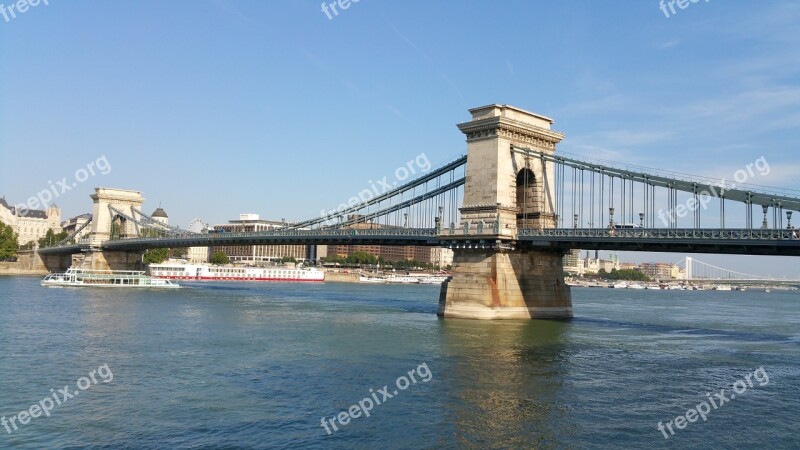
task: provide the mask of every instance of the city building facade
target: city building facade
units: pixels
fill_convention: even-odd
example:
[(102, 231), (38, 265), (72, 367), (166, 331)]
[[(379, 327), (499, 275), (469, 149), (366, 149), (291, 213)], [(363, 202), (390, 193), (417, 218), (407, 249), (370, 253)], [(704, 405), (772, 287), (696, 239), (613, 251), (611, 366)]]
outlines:
[(594, 258), (591, 258), (587, 252), (586, 259), (583, 260), (584, 269), (584, 274), (589, 275), (596, 275), (600, 270), (604, 270), (606, 272), (610, 272), (613, 270), (620, 270), (620, 264), (618, 256), (614, 254), (610, 254), (609, 259), (600, 259), (598, 251), (595, 251)]
[[(389, 262), (413, 260), (429, 264), (437, 264), (442, 268), (452, 265), (453, 257), (453, 251), (449, 249), (445, 248), (421, 246), (392, 246), (370, 245), (327, 245), (327, 255), (330, 257), (336, 257), (345, 258), (356, 252), (366, 252)], [(358, 223), (347, 226), (347, 228), (358, 229), (394, 228), (390, 226), (367, 222), (365, 223)]]
[(667, 280), (682, 279), (682, 270), (678, 265), (666, 263), (642, 263), (639, 268), (646, 276), (653, 280)]
[[(69, 219), (61, 223), (61, 229), (70, 236), (92, 219), (92, 214), (87, 213)], [(77, 241), (91, 233), (91, 226), (86, 226), (75, 236), (75, 240)]]
[(9, 205), (4, 197), (0, 197), (0, 221), (11, 227), (17, 235), (19, 244), (23, 245), (42, 238), (46, 235), (48, 230), (52, 230), (55, 234), (61, 232), (61, 216), (60, 209), (55, 205), (51, 205), (45, 210), (34, 210), (20, 211), (14, 206)]
[(564, 255), (563, 260), (563, 265), (565, 274), (573, 276), (583, 276), (585, 267), (584, 260), (580, 258), (580, 250), (574, 249)]
[(209, 259), (209, 247), (189, 247), (186, 256), (188, 262), (194, 264), (198, 264), (207, 263)]
[[(226, 254), (231, 261), (252, 264), (261, 264), (278, 261), (284, 258), (294, 258), (298, 260), (306, 260), (309, 250), (307, 245), (250, 245), (246, 246), (216, 246), (211, 248), (210, 253), (222, 252)], [(214, 225), (212, 233), (234, 233), (268, 231), (281, 228), (287, 225), (285, 221), (262, 220), (258, 214), (240, 214), (239, 220), (230, 220), (227, 224)]]
[(454, 253), (452, 249), (443, 247), (433, 247), (431, 250), (431, 263), (439, 266), (439, 268), (444, 269), (452, 266), (453, 262), (453, 257)]

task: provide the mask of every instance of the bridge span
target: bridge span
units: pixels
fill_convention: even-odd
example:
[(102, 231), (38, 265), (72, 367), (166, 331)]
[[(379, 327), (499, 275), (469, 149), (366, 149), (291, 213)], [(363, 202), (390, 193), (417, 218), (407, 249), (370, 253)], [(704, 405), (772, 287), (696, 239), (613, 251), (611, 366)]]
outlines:
[(195, 233), (169, 225), (140, 211), (144, 200), (140, 192), (101, 188), (92, 196), (94, 207), (88, 238), (78, 240), (80, 229), (54, 246), (38, 250), (46, 264), (62, 265), (67, 255), (84, 252), (93, 268), (127, 268), (141, 264), (141, 253), (150, 248), (278, 244), (325, 245), (329, 244), (446, 246), (454, 250), (453, 276), (442, 288), (438, 313), (445, 317), (486, 318), (571, 318), (571, 295), (564, 281), (562, 257), (570, 249), (800, 256), (798, 232), (791, 224), (792, 214), (800, 210), (800, 192), (745, 184), (732, 185), (721, 180), (557, 154), (556, 146), (565, 136), (553, 130), (550, 118), (508, 105), (490, 105), (470, 110), (472, 119), (457, 126), (467, 138), (467, 154), (382, 194), (363, 191), (364, 197), (343, 203), (334, 213), (297, 222), (269, 232), (237, 233)]
[[(595, 250), (730, 254), (785, 256), (800, 256), (800, 240), (794, 230), (754, 229), (636, 229), (521, 229), (514, 246), (567, 251), (572, 249)], [(426, 229), (362, 229), (278, 230), (269, 232), (193, 234), (175, 236), (110, 240), (102, 243), (101, 249), (113, 251), (140, 251), (155, 248), (201, 247), (247, 245), (402, 245), (457, 247), (462, 246), (484, 247), (494, 245), (493, 236), (464, 234), (462, 229), (460, 234), (430, 228)], [(68, 254), (91, 251), (89, 242), (81, 244), (43, 249), (43, 254)]]

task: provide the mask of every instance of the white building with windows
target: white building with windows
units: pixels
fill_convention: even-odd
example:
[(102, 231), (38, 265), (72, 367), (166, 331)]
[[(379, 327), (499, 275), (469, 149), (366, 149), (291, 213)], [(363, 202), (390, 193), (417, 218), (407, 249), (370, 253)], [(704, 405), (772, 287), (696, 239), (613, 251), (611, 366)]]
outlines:
[[(308, 245), (245, 245), (243, 246), (218, 246), (212, 247), (209, 253), (224, 252), (232, 262), (238, 262), (250, 264), (261, 264), (279, 261), (286, 256), (300, 260), (305, 260), (308, 253)], [(235, 233), (268, 231), (282, 228), (288, 225), (285, 221), (265, 220), (260, 218), (259, 214), (240, 214), (239, 220), (232, 220), (225, 224), (220, 224), (213, 227), (215, 233)]]
[(0, 222), (10, 226), (18, 236), (18, 241), (21, 246), (31, 241), (36, 241), (45, 236), (48, 230), (52, 230), (55, 234), (61, 232), (61, 228), (60, 209), (55, 205), (51, 205), (45, 210), (19, 210), (14, 206), (9, 205), (4, 197), (0, 197)]

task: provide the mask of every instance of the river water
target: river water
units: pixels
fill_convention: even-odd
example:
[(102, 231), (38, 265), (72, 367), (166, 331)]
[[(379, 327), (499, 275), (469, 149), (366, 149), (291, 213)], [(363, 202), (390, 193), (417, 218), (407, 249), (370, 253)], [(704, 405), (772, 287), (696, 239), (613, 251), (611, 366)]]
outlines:
[[(572, 288), (575, 320), (496, 322), (437, 319), (438, 286), (398, 286), (346, 284), (188, 284), (189, 288), (168, 292), (89, 289), (51, 289), (40, 287), (36, 278), (0, 278), (0, 413), (8, 423), (0, 429), (0, 448), (131, 448), (800, 448), (800, 294), (796, 292), (700, 292)], [(717, 400), (704, 420), (687, 412), (722, 390), (727, 400)], [(657, 427), (672, 421), (672, 434)]]

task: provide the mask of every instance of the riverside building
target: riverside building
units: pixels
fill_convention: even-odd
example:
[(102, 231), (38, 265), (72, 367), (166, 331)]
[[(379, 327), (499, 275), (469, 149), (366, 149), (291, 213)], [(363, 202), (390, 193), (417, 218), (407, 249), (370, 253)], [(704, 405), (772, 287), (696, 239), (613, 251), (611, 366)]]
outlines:
[(0, 221), (11, 227), (18, 236), (18, 241), (21, 246), (32, 241), (36, 241), (45, 236), (48, 230), (52, 230), (55, 234), (61, 232), (61, 216), (60, 209), (55, 205), (51, 205), (45, 210), (19, 210), (14, 206), (10, 206), (4, 197), (0, 197)]
[[(295, 258), (297, 260), (308, 260), (309, 246), (305, 245), (249, 245), (247, 246), (216, 246), (211, 248), (210, 253), (222, 252), (226, 254), (231, 261), (249, 264), (261, 264), (278, 261), (285, 257)], [(257, 214), (240, 214), (239, 219), (230, 221), (226, 224), (215, 225), (213, 228), (215, 233), (237, 233), (269, 231), (281, 228), (288, 224), (284, 221), (264, 220)]]

